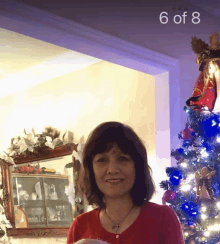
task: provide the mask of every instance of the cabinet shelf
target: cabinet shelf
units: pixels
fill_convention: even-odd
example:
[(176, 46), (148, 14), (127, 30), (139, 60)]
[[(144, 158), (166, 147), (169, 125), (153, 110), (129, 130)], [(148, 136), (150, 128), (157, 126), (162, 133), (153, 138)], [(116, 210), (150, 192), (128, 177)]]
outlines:
[[(63, 200), (51, 200), (47, 199), (49, 200), (46, 199), (46, 203), (48, 207), (63, 206), (69, 205), (71, 204), (67, 201)], [(23, 202), (25, 205), (25, 207), (42, 207), (44, 206), (43, 201), (44, 200), (27, 200)]]
[(12, 177), (16, 177), (19, 178), (19, 177), (23, 178), (27, 177), (38, 178), (51, 178), (64, 179), (68, 179), (68, 176), (60, 174), (34, 174), (18, 173), (12, 173)]

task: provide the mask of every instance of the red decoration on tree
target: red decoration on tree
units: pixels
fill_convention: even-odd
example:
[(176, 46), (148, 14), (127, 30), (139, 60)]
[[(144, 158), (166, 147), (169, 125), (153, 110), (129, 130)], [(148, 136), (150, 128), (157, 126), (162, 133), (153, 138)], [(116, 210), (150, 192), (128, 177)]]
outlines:
[(203, 107), (205, 106), (209, 108), (207, 109), (213, 110), (215, 104), (216, 98), (216, 88), (217, 90), (215, 83), (212, 78), (209, 78), (207, 85), (205, 85), (204, 76), (204, 72), (201, 72), (198, 77), (194, 87), (192, 97), (189, 98), (186, 102), (187, 105), (189, 106), (196, 107), (193, 109), (200, 110), (202, 106)]
[(176, 193), (171, 190), (168, 190), (164, 193), (163, 198), (164, 201), (169, 203), (173, 201), (176, 195)]
[(194, 131), (192, 130), (194, 129), (188, 128), (187, 128), (183, 130), (181, 134), (183, 140), (191, 140), (193, 136)]

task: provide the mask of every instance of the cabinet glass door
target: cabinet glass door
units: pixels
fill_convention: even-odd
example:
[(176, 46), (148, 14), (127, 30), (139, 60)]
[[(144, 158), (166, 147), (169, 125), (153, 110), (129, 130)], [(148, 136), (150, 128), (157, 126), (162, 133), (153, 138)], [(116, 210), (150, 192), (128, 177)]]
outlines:
[(26, 176), (12, 177), (13, 185), (14, 212), (15, 216), (15, 222), (16, 228), (46, 227), (47, 226), (57, 226), (68, 227), (72, 222), (73, 218), (72, 209), (72, 205), (69, 201), (68, 195), (65, 192), (65, 188), (69, 186), (69, 180), (65, 177), (52, 177), (48, 176), (34, 177), (36, 176)]
[(66, 193), (65, 192), (66, 187), (68, 187), (69, 183), (68, 179), (66, 179), (44, 178), (45, 197), (46, 203), (47, 216), (48, 222), (48, 226), (69, 226), (72, 222), (73, 217), (72, 216), (72, 206), (68, 199), (68, 197)]
[(42, 186), (42, 178), (38, 177), (13, 177), (13, 192), (14, 206), (15, 222), (16, 228), (24, 228), (42, 226), (46, 226), (46, 214), (44, 200), (44, 196)]

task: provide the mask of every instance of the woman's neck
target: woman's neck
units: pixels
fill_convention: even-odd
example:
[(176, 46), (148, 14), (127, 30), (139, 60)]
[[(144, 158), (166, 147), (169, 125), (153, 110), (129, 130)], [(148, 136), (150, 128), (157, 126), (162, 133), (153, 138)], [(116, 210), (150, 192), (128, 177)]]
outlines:
[[(129, 212), (130, 210), (132, 213), (132, 210), (138, 208), (135, 206), (134, 205), (132, 201), (127, 199), (123, 199), (117, 198), (119, 199), (106, 199), (106, 209), (105, 209), (107, 214), (110, 218), (116, 222), (119, 221), (125, 217)], [(133, 209), (131, 208), (133, 207)]]

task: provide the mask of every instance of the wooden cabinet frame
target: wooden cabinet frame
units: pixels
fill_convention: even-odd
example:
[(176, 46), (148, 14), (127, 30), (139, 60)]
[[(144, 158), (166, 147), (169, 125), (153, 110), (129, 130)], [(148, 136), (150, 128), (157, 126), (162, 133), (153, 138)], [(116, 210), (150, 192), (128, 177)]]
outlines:
[[(2, 176), (3, 201), (6, 217), (10, 222), (13, 228), (7, 230), (8, 236), (27, 237), (33, 237), (54, 236), (67, 236), (67, 234), (69, 227), (45, 227), (23, 228), (15, 228), (15, 220), (13, 200), (12, 189), (12, 165), (4, 160), (0, 161), (1, 166)], [(38, 155), (34, 154), (28, 157), (20, 156), (13, 159), (16, 165), (27, 163), (37, 162), (42, 160), (71, 155), (74, 149), (76, 150), (76, 145), (73, 143), (69, 143), (63, 146), (52, 149), (45, 146), (45, 153)], [(79, 168), (73, 167), (73, 173), (79, 170)], [(84, 212), (84, 209), (78, 210), (80, 214)], [(83, 206), (83, 200), (79, 203)], [(73, 163), (76, 163), (74, 157), (73, 158)], [(75, 193), (77, 193), (77, 189), (75, 189)]]

